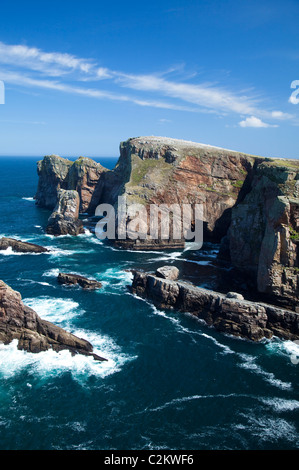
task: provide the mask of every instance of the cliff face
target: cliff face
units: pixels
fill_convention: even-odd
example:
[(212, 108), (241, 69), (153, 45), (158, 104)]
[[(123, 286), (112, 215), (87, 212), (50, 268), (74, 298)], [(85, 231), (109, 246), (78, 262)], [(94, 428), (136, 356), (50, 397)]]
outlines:
[(37, 171), (39, 178), (37, 192), (35, 197), (37, 205), (53, 210), (57, 202), (57, 194), (60, 188), (64, 188), (66, 183), (68, 172), (72, 162), (70, 161), (55, 155), (45, 156), (43, 160), (38, 162)]
[(249, 191), (244, 200), (235, 206), (232, 211), (232, 220), (227, 235), (222, 242), (222, 254), (230, 259), (232, 265), (244, 272), (251, 278), (258, 292), (270, 298), (275, 297), (277, 301), (293, 307), (298, 306), (299, 294), (299, 259), (298, 255), (299, 237), (299, 161), (289, 160), (283, 161), (273, 160), (259, 164), (257, 168)]
[(92, 353), (94, 347), (87, 341), (77, 337), (72, 334), (53, 324), (40, 318), (35, 311), (23, 304), (20, 293), (15, 291), (2, 281), (0, 279), (0, 343), (9, 344), (13, 339), (18, 339), (18, 348), (29, 352), (36, 353), (52, 349), (57, 352), (65, 349), (70, 351), (73, 354), (81, 354), (91, 356), (98, 360), (106, 360)]
[(58, 156), (48, 156), (38, 163), (39, 180), (36, 201), (39, 206), (54, 209), (59, 189), (74, 190), (78, 192), (80, 200), (80, 212), (94, 213), (96, 206), (101, 203), (108, 203), (116, 205), (118, 196), (125, 195), (128, 204), (139, 203), (147, 207), (151, 204), (203, 204), (206, 235), (219, 240), (226, 232), (230, 219), (231, 208), (242, 195), (241, 189), (245, 180), (251, 178), (256, 158), (249, 155), (191, 142), (159, 137), (143, 137), (130, 139), (120, 144), (120, 158), (114, 170), (110, 171), (89, 159), (81, 157), (73, 163)]
[(101, 197), (102, 191), (102, 186), (100, 183), (100, 178), (107, 170), (99, 164), (88, 158), (80, 157), (70, 166), (67, 178), (67, 184), (65, 189), (78, 191), (80, 202), (80, 212), (94, 213), (97, 204)]
[[(121, 191), (126, 197), (128, 203), (140, 203), (148, 208), (150, 204), (193, 204), (203, 204), (203, 214), (205, 239), (215, 239), (219, 241), (226, 232), (230, 221), (230, 212), (240, 195), (240, 191), (246, 178), (250, 178), (256, 159), (249, 155), (185, 141), (156, 137), (142, 137), (129, 140), (120, 144), (120, 158), (118, 163), (119, 173), (123, 172)], [(147, 244), (146, 240), (143, 245)]]

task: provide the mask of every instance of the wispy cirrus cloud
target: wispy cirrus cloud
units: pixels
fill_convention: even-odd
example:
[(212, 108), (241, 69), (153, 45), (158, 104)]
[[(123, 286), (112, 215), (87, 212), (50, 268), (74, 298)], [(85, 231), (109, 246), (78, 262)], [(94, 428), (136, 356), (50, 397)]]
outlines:
[[(276, 121), (291, 119), (292, 115), (279, 110), (275, 111), (264, 109), (261, 98), (253, 94), (230, 89), (211, 83), (196, 83), (197, 76), (192, 76), (192, 84), (189, 76), (187, 81), (174, 79), (172, 71), (168, 70), (165, 74), (133, 74), (112, 70), (99, 66), (95, 59), (81, 58), (68, 53), (52, 52), (45, 52), (40, 49), (23, 45), (10, 45), (0, 42), (0, 79), (7, 83), (34, 88), (41, 88), (79, 95), (93, 98), (134, 103), (139, 106), (191, 112), (215, 113), (221, 115), (234, 115), (245, 116), (244, 120), (239, 123), (240, 127), (269, 127), (273, 124), (267, 124), (261, 119), (270, 119)], [(97, 86), (101, 81), (102, 87)], [(88, 86), (93, 82), (93, 87)]]
[(83, 59), (67, 53), (50, 52), (45, 52), (37, 48), (23, 45), (7, 45), (0, 41), (0, 63), (9, 65), (19, 68), (17, 69), (23, 68), (28, 70), (40, 72), (49, 76), (61, 76), (75, 72), (80, 72), (85, 75), (90, 75), (91, 73), (93, 77), (98, 79), (109, 78), (109, 73), (107, 69), (102, 67), (97, 66), (96, 62), (91, 59)]

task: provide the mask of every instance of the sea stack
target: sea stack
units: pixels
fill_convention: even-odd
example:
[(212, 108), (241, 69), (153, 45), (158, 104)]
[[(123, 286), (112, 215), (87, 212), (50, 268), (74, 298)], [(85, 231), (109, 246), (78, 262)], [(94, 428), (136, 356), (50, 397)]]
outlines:
[(48, 224), (46, 228), (46, 233), (57, 236), (62, 235), (76, 235), (84, 233), (83, 222), (79, 218), (79, 209), (80, 201), (79, 196), (77, 191), (68, 190), (64, 190), (60, 189), (57, 195), (58, 200), (54, 211), (48, 220)]

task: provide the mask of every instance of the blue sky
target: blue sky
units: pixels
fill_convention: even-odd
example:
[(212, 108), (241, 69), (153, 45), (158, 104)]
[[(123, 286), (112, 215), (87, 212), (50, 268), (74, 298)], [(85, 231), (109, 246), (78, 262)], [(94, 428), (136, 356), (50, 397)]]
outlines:
[(5, 86), (5, 104), (0, 106), (0, 155), (42, 155), (55, 153), (64, 156), (118, 156), (119, 141), (142, 135), (156, 135), (195, 141), (258, 155), (294, 158), (299, 158), (298, 136), (299, 130), (299, 62), (299, 0), (253, 0), (115, 1), (25, 1), (2, 2), (0, 8), (0, 78)]

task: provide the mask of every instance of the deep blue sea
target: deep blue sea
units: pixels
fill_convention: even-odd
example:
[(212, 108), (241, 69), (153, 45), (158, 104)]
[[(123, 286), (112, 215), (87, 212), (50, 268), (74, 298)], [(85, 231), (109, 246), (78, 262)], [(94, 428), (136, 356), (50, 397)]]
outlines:
[[(218, 266), (216, 260), (217, 246), (207, 245), (198, 252), (127, 252), (116, 249), (97, 239), (90, 230), (78, 237), (65, 236), (56, 238), (44, 234), (44, 228), (51, 212), (36, 207), (34, 200), (37, 185), (36, 158), (1, 157), (0, 218), (0, 236), (14, 237), (52, 248), (52, 253), (36, 255), (0, 252), (0, 278), (21, 293), (24, 303), (31, 307), (42, 317), (91, 342), (96, 352), (109, 360), (103, 364), (79, 355), (73, 357), (68, 351), (57, 353), (51, 351), (35, 354), (19, 351), (15, 342), (0, 346), (0, 450), (132, 450), (147, 449), (154, 450), (297, 449), (299, 442), (299, 423), (298, 364), (291, 360), (299, 350), (293, 342), (275, 339), (258, 344), (224, 335), (187, 314), (160, 310), (145, 301), (131, 295), (127, 287), (132, 276), (126, 270), (134, 267), (152, 270), (165, 264), (174, 264), (179, 268), (183, 277), (205, 287), (214, 287), (223, 266)], [(79, 273), (100, 280), (104, 286), (93, 293), (57, 284), (58, 271)], [(98, 158), (104, 166), (112, 168), (117, 159)]]

